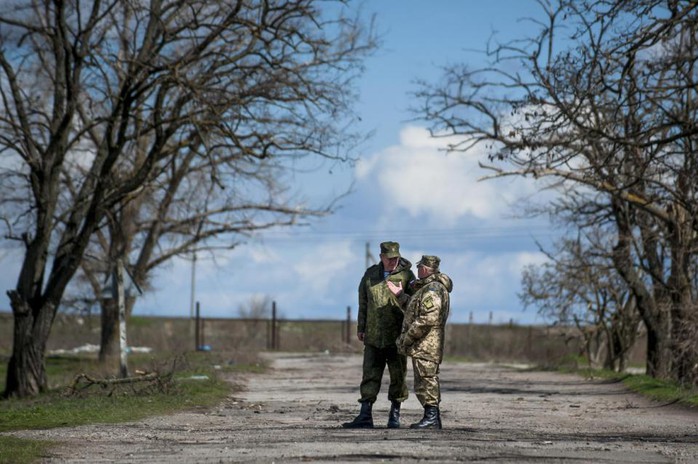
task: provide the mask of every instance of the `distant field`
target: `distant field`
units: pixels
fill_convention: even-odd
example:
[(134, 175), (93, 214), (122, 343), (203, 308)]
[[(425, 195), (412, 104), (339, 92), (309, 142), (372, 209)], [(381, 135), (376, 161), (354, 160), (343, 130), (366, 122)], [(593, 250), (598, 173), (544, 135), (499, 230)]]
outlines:
[[(278, 320), (274, 329), (270, 320), (254, 319), (203, 319), (199, 342), (214, 351), (234, 352), (239, 351), (360, 352), (363, 347), (354, 335), (356, 331), (355, 320), (347, 327), (347, 321)], [(470, 324), (449, 324), (447, 328), (446, 355), (476, 361), (522, 362), (548, 366), (579, 360), (580, 343), (573, 329), (537, 326)], [(158, 352), (181, 352), (195, 349), (195, 322), (187, 318), (139, 317), (129, 319), (128, 344), (133, 347), (149, 347)], [(47, 350), (71, 349), (89, 344), (99, 345), (100, 321), (98, 316), (84, 318), (60, 314), (55, 320)], [(10, 355), (12, 346), (12, 314), (0, 312), (0, 356)], [(630, 365), (642, 365), (644, 361), (644, 338), (637, 342), (630, 359)]]

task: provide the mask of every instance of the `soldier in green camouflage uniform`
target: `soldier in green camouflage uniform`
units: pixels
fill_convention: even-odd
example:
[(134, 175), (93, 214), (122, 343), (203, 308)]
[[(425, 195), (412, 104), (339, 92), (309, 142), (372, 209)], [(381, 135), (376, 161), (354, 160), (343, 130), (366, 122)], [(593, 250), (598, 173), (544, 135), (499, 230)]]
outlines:
[(439, 367), (443, 357), (444, 335), (445, 325), (449, 314), (450, 302), (449, 294), (453, 288), (451, 278), (439, 271), (440, 259), (437, 257), (424, 255), (417, 264), (419, 280), (410, 285), (413, 295), (409, 298), (399, 285), (390, 285), (390, 290), (406, 307), (402, 330), (397, 342), (399, 352), (411, 356), (414, 374), (415, 394), (425, 410), (424, 416), (420, 422), (411, 425), (411, 428), (442, 428), (439, 407), (441, 399), (439, 379)]
[(380, 246), (380, 254), (381, 262), (368, 268), (361, 280), (358, 291), (359, 301), (357, 333), (358, 339), (364, 343), (363, 374), (360, 389), (361, 412), (353, 421), (342, 424), (346, 428), (373, 428), (372, 405), (377, 398), (386, 364), (389, 370), (390, 378), (388, 398), (391, 402), (388, 424), (388, 428), (399, 428), (399, 416), (401, 403), (407, 399), (408, 395), (406, 380), (407, 361), (405, 355), (398, 353), (396, 342), (402, 327), (403, 313), (396, 297), (387, 286), (387, 282), (406, 288), (415, 278), (410, 262), (400, 256), (398, 242), (383, 242)]

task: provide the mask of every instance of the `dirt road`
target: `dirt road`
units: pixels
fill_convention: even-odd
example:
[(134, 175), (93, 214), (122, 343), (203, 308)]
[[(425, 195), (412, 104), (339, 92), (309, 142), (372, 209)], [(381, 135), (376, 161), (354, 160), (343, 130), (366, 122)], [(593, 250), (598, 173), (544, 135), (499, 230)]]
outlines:
[[(19, 432), (14, 435), (60, 441), (65, 444), (53, 450), (46, 463), (175, 463), (284, 462), (337, 462), (400, 461), (525, 463), (529, 462), (652, 463), (698, 463), (698, 410), (653, 403), (626, 391), (621, 384), (585, 380), (577, 376), (546, 372), (530, 372), (510, 367), (482, 364), (446, 363), (441, 367), (443, 431), (394, 430), (385, 428), (388, 407), (386, 383), (374, 408), (375, 430), (344, 430), (338, 426), (356, 414), (361, 357), (356, 355), (273, 354), (272, 367), (267, 373), (247, 376), (246, 389), (211, 411), (179, 414), (133, 423)], [(422, 410), (413, 394), (403, 406), (403, 427), (421, 418)]]

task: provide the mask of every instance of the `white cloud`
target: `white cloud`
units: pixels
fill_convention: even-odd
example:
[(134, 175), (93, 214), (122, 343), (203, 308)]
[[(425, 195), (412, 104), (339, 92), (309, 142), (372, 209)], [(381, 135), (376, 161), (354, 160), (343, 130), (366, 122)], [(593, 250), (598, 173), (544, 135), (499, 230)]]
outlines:
[(453, 279), (454, 285), (452, 296), (452, 322), (468, 322), (471, 311), (475, 316), (475, 322), (483, 323), (488, 321), (490, 311), (495, 323), (506, 322), (510, 319), (519, 320), (524, 318), (517, 294), (520, 290), (521, 271), (524, 265), (542, 262), (546, 259), (543, 254), (524, 251), (500, 253), (470, 252), (448, 254), (442, 255), (442, 270)]
[(351, 242), (347, 241), (320, 244), (312, 248), (309, 254), (303, 256), (302, 260), (294, 264), (293, 268), (296, 273), (300, 284), (316, 293), (323, 294), (329, 291), (335, 281), (338, 281), (346, 278), (348, 264), (352, 261), (355, 254), (351, 248)]
[[(445, 154), (441, 149), (445, 141), (431, 138), (425, 130), (417, 127), (407, 127), (401, 132), (400, 143), (362, 160), (356, 167), (358, 194), (348, 196), (337, 216), (348, 230), (391, 231), (384, 239), (394, 239), (397, 233), (405, 257), (414, 262), (423, 254), (438, 254), (442, 259), (442, 268), (454, 281), (451, 322), (467, 322), (472, 312), (475, 322), (486, 323), (491, 312), (494, 323), (530, 319), (536, 314), (522, 312), (517, 294), (520, 290), (521, 269), (526, 265), (541, 262), (546, 258), (537, 251), (530, 235), (542, 233), (540, 228), (506, 219), (513, 201), (531, 194), (536, 186), (529, 180), (518, 179), (478, 182), (478, 178), (486, 174), (477, 164), (483, 156), (482, 152)], [(356, 318), (357, 287), (364, 270), (364, 238), (352, 232), (343, 237), (334, 233), (325, 236), (320, 233), (310, 240), (296, 234), (277, 234), (265, 241), (249, 243), (230, 252), (219, 255), (216, 261), (201, 259), (197, 261), (196, 300), (201, 301), (203, 313), (208, 317), (236, 315), (238, 307), (248, 301), (252, 295), (268, 296), (277, 302), (280, 313), (288, 317), (342, 319), (348, 305)], [(191, 263), (183, 260), (164, 272), (159, 298), (147, 298), (142, 308), (170, 312), (176, 307), (179, 315), (188, 313)], [(417, 230), (415, 217), (420, 224), (429, 223), (427, 229), (439, 229), (440, 233)], [(377, 242), (384, 238), (372, 238), (372, 252), (377, 255)], [(331, 223), (338, 218), (331, 217), (326, 220)]]
[(401, 146), (423, 149), (434, 149), (436, 150), (444, 148), (445, 144), (443, 139), (431, 137), (428, 131), (423, 128), (415, 126), (407, 126), (400, 131), (400, 142)]
[[(225, 261), (225, 267), (215, 265), (209, 260), (197, 260), (195, 300), (201, 303), (202, 313), (207, 317), (233, 317), (237, 315), (239, 306), (248, 302), (252, 296), (268, 296), (278, 304), (280, 313), (286, 317), (323, 317), (342, 318), (347, 305), (355, 306), (356, 288), (362, 273), (360, 249), (350, 241), (332, 241), (317, 243), (301, 240), (294, 242), (285, 240), (274, 244), (245, 246), (233, 251)], [(159, 292), (145, 296), (136, 309), (147, 313), (188, 314), (190, 306), (191, 262), (181, 261), (159, 276)]]
[(250, 259), (256, 263), (263, 264), (268, 264), (272, 263), (279, 262), (281, 259), (277, 251), (273, 250), (268, 247), (258, 247), (253, 245), (249, 245), (248, 252)]
[(386, 208), (406, 210), (409, 215), (413, 217), (424, 214), (445, 225), (453, 225), (458, 219), (469, 215), (481, 219), (494, 219), (505, 215), (514, 200), (535, 193), (535, 184), (523, 179), (514, 179), (491, 181), (477, 181), (487, 173), (477, 164), (485, 158), (482, 151), (475, 148), (466, 153), (444, 153), (447, 140), (432, 138), (426, 129), (412, 126), (403, 129), (400, 135), (400, 145), (390, 147), (358, 163), (356, 173), (358, 179), (365, 182), (374, 182), (379, 185)]
[(356, 162), (355, 173), (357, 179), (361, 180), (369, 176), (377, 164), (378, 158), (374, 156), (373, 157), (361, 158)]
[(534, 265), (538, 266), (548, 261), (547, 257), (544, 253), (540, 252), (519, 252), (510, 262), (510, 270), (515, 273), (520, 274), (524, 268), (529, 265)]

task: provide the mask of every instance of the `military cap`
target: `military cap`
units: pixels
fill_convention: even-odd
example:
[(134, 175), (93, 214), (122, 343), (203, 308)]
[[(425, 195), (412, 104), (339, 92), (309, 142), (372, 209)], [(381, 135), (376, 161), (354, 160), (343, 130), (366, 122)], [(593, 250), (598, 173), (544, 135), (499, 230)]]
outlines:
[(399, 247), (399, 243), (395, 242), (384, 242), (380, 244), (381, 254), (389, 258), (393, 258), (400, 257)]
[(440, 262), (440, 258), (436, 256), (428, 255), (423, 255), (419, 262), (417, 262), (417, 266), (424, 266), (435, 270), (439, 269)]

